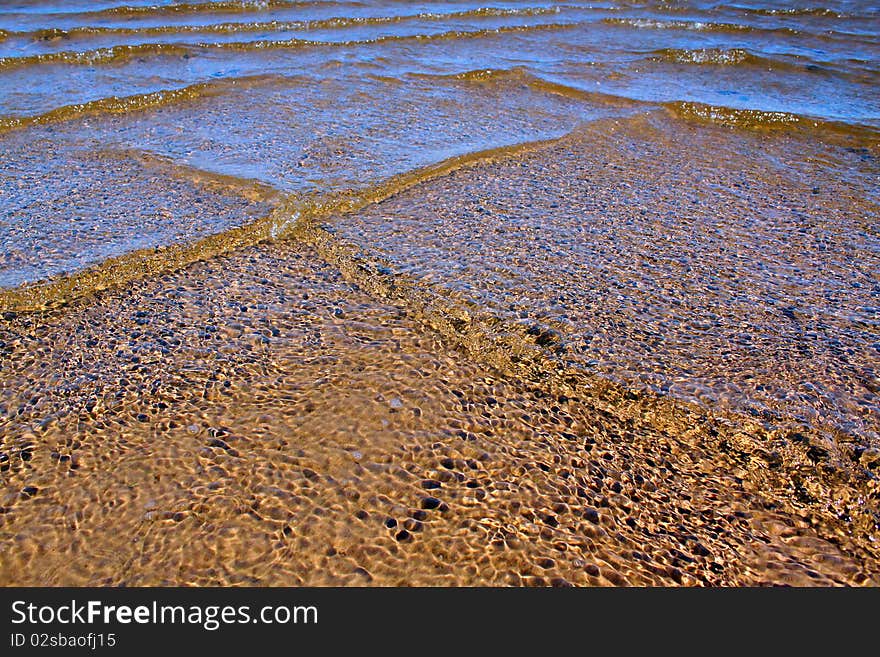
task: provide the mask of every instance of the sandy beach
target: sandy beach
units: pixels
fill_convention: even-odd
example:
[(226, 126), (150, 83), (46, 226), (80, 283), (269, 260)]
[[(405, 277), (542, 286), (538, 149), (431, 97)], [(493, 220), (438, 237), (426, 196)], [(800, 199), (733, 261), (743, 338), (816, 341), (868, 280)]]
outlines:
[(880, 186), (880, 117), (875, 8), (842, 0), (825, 12), (780, 12), (756, 3), (675, 5), (472, 3), (291, 3), (147, 4), (24, 2), (0, 13), (0, 586), (877, 586), (880, 582)]

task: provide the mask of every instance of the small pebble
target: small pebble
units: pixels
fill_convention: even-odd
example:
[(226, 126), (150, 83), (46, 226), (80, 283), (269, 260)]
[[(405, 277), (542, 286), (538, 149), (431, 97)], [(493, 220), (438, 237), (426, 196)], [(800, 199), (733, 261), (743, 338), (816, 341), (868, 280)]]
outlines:
[(559, 523), (556, 517), (551, 514), (543, 514), (542, 517), (543, 522), (549, 526), (555, 528), (559, 526)]
[(423, 527), (423, 523), (418, 520), (411, 518), (407, 518), (404, 522), (404, 528), (412, 532), (417, 532), (422, 531)]

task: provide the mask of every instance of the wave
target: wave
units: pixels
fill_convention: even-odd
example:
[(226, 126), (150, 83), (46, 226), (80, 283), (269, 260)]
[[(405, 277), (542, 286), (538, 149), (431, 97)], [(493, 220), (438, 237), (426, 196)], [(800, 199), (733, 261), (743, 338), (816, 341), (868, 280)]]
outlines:
[(873, 147), (880, 146), (880, 127), (872, 124), (848, 123), (788, 112), (731, 107), (684, 100), (661, 102), (640, 99), (618, 94), (587, 90), (560, 82), (547, 79), (529, 71), (524, 67), (519, 66), (506, 69), (476, 69), (454, 74), (437, 74), (415, 73), (410, 75), (415, 78), (453, 80), (477, 83), (513, 84), (548, 93), (565, 96), (608, 107), (638, 109), (647, 112), (660, 108), (679, 119), (746, 129), (765, 129), (808, 128), (815, 131), (855, 137)]
[[(80, 16), (92, 16), (100, 18), (123, 16), (162, 15), (175, 15), (209, 13), (248, 13), (259, 12), (276, 9), (290, 9), (320, 6), (327, 3), (311, 0), (218, 0), (210, 2), (176, 2), (172, 4), (160, 5), (120, 5), (92, 11), (54, 12), (47, 15)], [(340, 6), (363, 7), (367, 3), (354, 0), (347, 0), (333, 3)]]
[(410, 76), (417, 79), (456, 81), (476, 83), (509, 84), (527, 87), (535, 91), (577, 99), (608, 107), (627, 108), (645, 106), (650, 105), (640, 101), (604, 92), (590, 91), (562, 83), (546, 79), (528, 71), (525, 67), (517, 66), (506, 69), (476, 69), (453, 74), (438, 74), (414, 73)]
[(62, 39), (69, 38), (70, 34), (69, 31), (59, 28), (45, 28), (30, 32), (18, 32), (10, 33), (10, 36), (13, 36), (21, 38), (28, 38), (35, 41), (51, 41), (57, 39)]
[(108, 148), (101, 151), (114, 158), (124, 157), (137, 162), (145, 168), (159, 170), (168, 177), (179, 178), (212, 190), (221, 190), (234, 193), (253, 202), (276, 203), (282, 195), (277, 188), (261, 180), (212, 171), (207, 171), (176, 160), (168, 156), (141, 149), (131, 148), (126, 149)]
[(787, 27), (757, 27), (736, 23), (701, 21), (667, 20), (644, 18), (624, 18), (611, 17), (602, 19), (603, 24), (641, 29), (666, 30), (681, 30), (732, 33), (747, 33), (751, 32), (774, 33), (798, 35), (801, 31)]
[(750, 128), (765, 128), (797, 125), (809, 120), (803, 117), (793, 113), (778, 111), (765, 111), (753, 109), (740, 109), (723, 106), (713, 105), (690, 101), (674, 101), (663, 104), (670, 112), (679, 118), (731, 126)]
[(622, 109), (637, 109), (647, 112), (660, 108), (682, 120), (753, 130), (778, 129), (798, 129), (807, 128), (824, 134), (854, 137), (872, 147), (880, 146), (880, 126), (840, 122), (792, 113), (730, 107), (683, 100), (664, 102), (648, 101), (612, 93), (591, 91), (541, 77), (519, 66), (507, 69), (477, 69), (454, 74), (411, 74), (414, 78), (457, 80), (474, 83), (514, 84), (542, 92), (582, 100), (591, 104)]
[(670, 29), (704, 31), (742, 32), (754, 29), (750, 26), (734, 23), (723, 23), (698, 21), (670, 20), (647, 18), (627, 18), (609, 17), (601, 20), (605, 24), (647, 29)]
[(665, 48), (651, 52), (651, 59), (680, 63), (716, 65), (727, 66), (750, 64), (768, 66), (778, 63), (773, 60), (752, 54), (748, 50), (740, 48), (709, 48), (689, 49)]
[(163, 89), (141, 94), (126, 96), (114, 96), (97, 99), (83, 103), (62, 106), (41, 114), (30, 116), (16, 116), (0, 117), (0, 134), (7, 131), (37, 125), (42, 125), (61, 122), (88, 115), (130, 113), (152, 109), (184, 101), (216, 95), (231, 88), (247, 88), (285, 79), (281, 76), (268, 74), (203, 82), (176, 89)]
[[(664, 48), (648, 52), (648, 60), (684, 64), (715, 66), (738, 66), (753, 67), (769, 70), (805, 71), (827, 73), (831, 72), (829, 67), (808, 60), (801, 63), (795, 63), (778, 58), (759, 55), (743, 48), (700, 48), (694, 49)], [(803, 59), (798, 55), (790, 55), (796, 59)], [(846, 74), (845, 70), (840, 74)]]
[(620, 10), (635, 9), (651, 9), (671, 13), (683, 13), (690, 14), (708, 12), (716, 14), (726, 12), (739, 14), (744, 16), (765, 17), (824, 17), (832, 19), (848, 19), (871, 18), (876, 17), (876, 12), (858, 10), (854, 8), (848, 11), (819, 6), (807, 7), (755, 7), (734, 2), (717, 4), (711, 3), (707, 6), (694, 6), (694, 3), (686, 3), (664, 2), (625, 2), (620, 4), (615, 8)]
[(722, 11), (726, 10), (762, 16), (809, 16), (826, 17), (840, 19), (852, 17), (857, 15), (845, 13), (833, 9), (822, 7), (778, 8), (749, 7), (744, 5), (732, 4), (721, 4), (714, 8), (717, 10)]
[[(523, 142), (458, 155), (433, 164), (393, 176), (369, 188), (338, 190), (304, 196), (289, 196), (269, 214), (242, 226), (232, 228), (195, 241), (139, 250), (105, 260), (85, 270), (11, 288), (0, 290), (0, 312), (40, 312), (64, 305), (102, 290), (181, 268), (198, 260), (214, 257), (265, 241), (297, 236), (322, 219), (354, 212), (391, 197), (423, 182), (444, 176), (456, 170), (505, 158), (557, 142), (560, 138)], [(145, 155), (148, 162), (186, 170), (191, 179), (195, 172), (207, 180), (232, 178), (179, 165), (161, 158)], [(246, 188), (250, 181), (242, 181), (239, 186)]]
[(820, 40), (852, 39), (867, 43), (874, 44), (875, 32), (860, 32), (830, 29), (814, 30), (783, 26), (761, 26), (738, 23), (691, 20), (668, 20), (648, 18), (626, 18), (608, 17), (600, 21), (605, 24), (614, 26), (641, 29), (697, 31), (715, 33), (781, 35), (779, 36), (807, 36)]
[(445, 40), (481, 38), (503, 34), (561, 30), (579, 27), (583, 23), (573, 22), (569, 23), (550, 23), (535, 25), (502, 26), (490, 29), (468, 30), (452, 30), (433, 34), (389, 35), (370, 39), (335, 41), (325, 41), (305, 39), (266, 40), (187, 44), (175, 43), (147, 43), (115, 46), (85, 51), (65, 51), (15, 57), (0, 57), (0, 69), (46, 64), (103, 65), (123, 62), (139, 56), (155, 56), (170, 55), (185, 56), (208, 50), (256, 51), (275, 49), (322, 48), (336, 48), (399, 42), (428, 42)]
[(476, 18), (532, 17), (558, 14), (565, 10), (578, 7), (564, 6), (545, 7), (502, 8), (488, 7), (444, 13), (440, 12), (426, 12), (393, 16), (335, 17), (320, 19), (289, 21), (243, 22), (232, 22), (197, 25), (169, 25), (138, 27), (120, 27), (84, 26), (65, 29), (54, 28), (34, 31), (12, 32), (7, 35), (25, 39), (42, 40), (87, 36), (122, 36), (180, 34), (225, 34), (274, 31), (300, 31), (336, 29), (368, 25), (385, 25), (411, 21), (434, 21)]
[(711, 21), (695, 21), (661, 20), (653, 18), (603, 18), (602, 22), (608, 25), (614, 25), (622, 27), (633, 27), (637, 29), (652, 30), (689, 30), (700, 32), (743, 33), (756, 32), (796, 35), (801, 34), (800, 30), (789, 27), (756, 27), (739, 23), (719, 23)]
[(683, 120), (754, 130), (803, 129), (818, 130), (825, 133), (858, 138), (865, 141), (875, 148), (880, 144), (880, 128), (869, 125), (838, 122), (789, 112), (734, 108), (691, 101), (672, 101), (660, 104), (672, 115)]
[(648, 61), (705, 66), (750, 67), (767, 71), (780, 71), (832, 75), (870, 84), (876, 79), (877, 69), (869, 62), (859, 59), (852, 59), (829, 61), (816, 61), (808, 56), (797, 54), (789, 54), (768, 56), (757, 54), (745, 48), (665, 48), (646, 52)]
[[(171, 105), (181, 102), (220, 95), (229, 91), (265, 85), (290, 83), (294, 78), (278, 74), (258, 75), (226, 78), (201, 82), (179, 88), (159, 90), (127, 96), (111, 96), (81, 103), (62, 106), (40, 114), (27, 116), (0, 116), (0, 133), (31, 126), (53, 124), (91, 115), (134, 113)], [(418, 80), (480, 82), (486, 83), (524, 85), (539, 92), (568, 97), (610, 107), (630, 107), (644, 105), (640, 102), (601, 92), (589, 91), (545, 79), (528, 72), (522, 66), (508, 69), (480, 69), (451, 74), (411, 73), (408, 77)], [(402, 83), (402, 78), (377, 75), (369, 75), (371, 79), (390, 84)]]
[(0, 57), (0, 69), (42, 64), (57, 64), (98, 65), (112, 63), (121, 63), (136, 57), (160, 54), (182, 56), (190, 53), (191, 49), (186, 46), (175, 44), (136, 44), (116, 46), (85, 51), (68, 51), (16, 57)]

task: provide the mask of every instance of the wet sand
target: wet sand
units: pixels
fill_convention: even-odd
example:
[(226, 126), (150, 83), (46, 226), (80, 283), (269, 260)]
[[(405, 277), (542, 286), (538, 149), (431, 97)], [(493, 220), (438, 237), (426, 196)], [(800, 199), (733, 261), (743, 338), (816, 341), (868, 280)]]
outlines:
[[(592, 134), (451, 171), (349, 215), (300, 222), (291, 235), (88, 295), (53, 311), (5, 313), (0, 330), (3, 354), (0, 384), (0, 545), (0, 585), (767, 585), (878, 585), (876, 420), (871, 409), (848, 412), (856, 426), (800, 422), (796, 413), (811, 405), (773, 405), (770, 416), (660, 388), (627, 376), (633, 368), (656, 373), (636, 348), (655, 329), (672, 370), (698, 353), (705, 359), (682, 376), (713, 389), (701, 366), (725, 381), (740, 381), (748, 349), (732, 346), (731, 359), (717, 358), (713, 341), (684, 344), (663, 309), (690, 302), (718, 308), (722, 329), (742, 311), (726, 286), (698, 291), (674, 267), (663, 271), (665, 307), (650, 284), (622, 298), (602, 277), (610, 272), (650, 274), (644, 260), (599, 259), (587, 249), (621, 239), (565, 233), (569, 217), (585, 217), (578, 186), (591, 179), (590, 199), (609, 199), (601, 210), (632, 234), (656, 245), (667, 213), (682, 217), (671, 154), (691, 152), (689, 143), (654, 139), (667, 166), (653, 168), (643, 149), (652, 126), (638, 120), (604, 143)], [(797, 194), (809, 175), (783, 186), (770, 174), (743, 193), (742, 206), (756, 211), (758, 221), (744, 230), (735, 206), (702, 199), (719, 216), (719, 240), (745, 242), (755, 227), (793, 213), (773, 204), (772, 192)], [(711, 170), (706, 189), (732, 190), (731, 176), (744, 173), (732, 154), (762, 138), (718, 130), (701, 134), (703, 144), (729, 148)], [(856, 218), (873, 200), (855, 193), (862, 180), (857, 169), (821, 198)], [(754, 321), (770, 370), (803, 335)], [(564, 247), (583, 257), (580, 269), (542, 279), (542, 266)], [(842, 369), (822, 351), (798, 364), (814, 378), (832, 382)], [(583, 335), (609, 326), (617, 331), (588, 354), (572, 347)], [(805, 144), (769, 136), (766, 163)], [(865, 153), (815, 146), (819, 156), (861, 157)], [(659, 192), (644, 186), (618, 197), (620, 185), (655, 179)], [(636, 224), (647, 211), (657, 234), (647, 236)], [(842, 349), (861, 347), (861, 332), (835, 331), (855, 341)], [(418, 233), (418, 226), (437, 231), (437, 244)], [(617, 378), (589, 363), (614, 364)], [(533, 254), (514, 268), (522, 248)], [(522, 213), (540, 230), (525, 230)], [(631, 313), (640, 304), (659, 312)], [(752, 309), (768, 305), (753, 294)], [(382, 248), (391, 233), (396, 249)], [(733, 265), (719, 256), (717, 270)]]

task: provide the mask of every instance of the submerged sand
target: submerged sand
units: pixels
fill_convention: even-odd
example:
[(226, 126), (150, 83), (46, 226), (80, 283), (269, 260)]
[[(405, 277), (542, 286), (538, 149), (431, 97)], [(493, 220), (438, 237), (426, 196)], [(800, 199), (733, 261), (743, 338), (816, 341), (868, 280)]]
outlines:
[[(40, 313), (7, 313), (2, 320), (0, 582), (5, 585), (647, 585), (880, 584), (877, 537), (876, 388), (870, 388), (876, 360), (863, 319), (836, 312), (820, 324), (839, 344), (839, 353), (803, 333), (811, 330), (801, 311), (819, 287), (781, 265), (779, 248), (798, 234), (785, 222), (796, 216), (813, 234), (824, 225), (823, 239), (797, 245), (806, 272), (821, 252), (833, 264), (823, 281), (862, 281), (842, 264), (858, 255), (869, 284), (875, 253), (871, 224), (860, 247), (851, 227), (877, 209), (857, 168), (814, 193), (810, 176), (825, 177), (827, 157), (851, 158), (873, 168), (870, 152), (817, 144), (784, 182), (768, 164), (810, 143), (791, 136), (739, 136), (718, 128), (699, 133), (707, 147), (694, 156), (686, 135), (642, 120), (597, 128), (527, 154), (463, 168), (351, 215), (301, 225), (286, 239), (262, 243), (82, 298), (65, 307)], [(829, 391), (821, 418), (809, 396), (779, 396), (798, 370)], [(802, 299), (798, 307), (781, 298), (783, 323), (767, 319), (771, 304), (754, 291), (773, 289)], [(866, 308), (858, 286), (840, 293), (836, 307)], [(698, 241), (742, 247), (705, 261)], [(680, 321), (714, 308), (717, 322), (695, 330)], [(705, 196), (684, 197), (698, 169), (706, 173)], [(720, 280), (686, 279), (692, 270), (720, 273)], [(731, 326), (754, 336), (737, 347)], [(599, 216), (614, 223), (604, 234)]]

